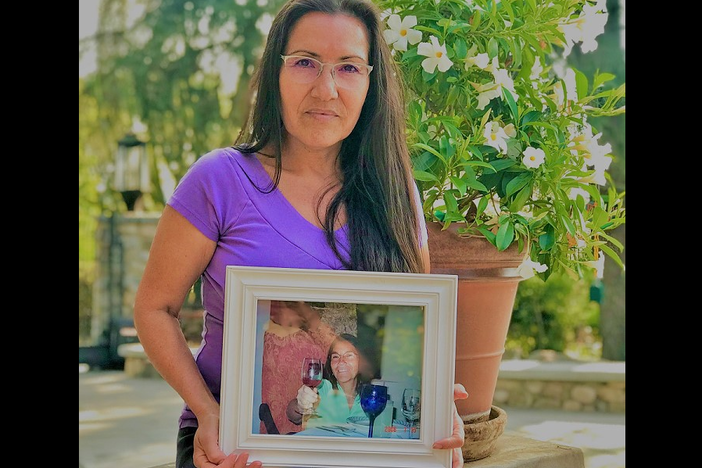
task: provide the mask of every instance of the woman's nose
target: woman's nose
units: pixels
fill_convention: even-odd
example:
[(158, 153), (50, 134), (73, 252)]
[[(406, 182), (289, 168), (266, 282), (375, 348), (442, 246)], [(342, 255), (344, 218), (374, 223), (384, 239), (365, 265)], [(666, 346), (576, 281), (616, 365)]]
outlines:
[(337, 86), (332, 75), (332, 69), (326, 66), (325, 66), (320, 74), (314, 82), (313, 85), (312, 95), (317, 98), (325, 101), (338, 98), (338, 93)]

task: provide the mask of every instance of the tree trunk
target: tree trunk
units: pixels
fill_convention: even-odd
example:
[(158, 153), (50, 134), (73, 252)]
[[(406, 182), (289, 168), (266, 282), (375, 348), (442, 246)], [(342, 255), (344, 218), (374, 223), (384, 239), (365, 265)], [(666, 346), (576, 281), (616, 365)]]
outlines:
[[(600, 308), (600, 331), (603, 342), (602, 359), (625, 361), (625, 274), (620, 267), (606, 257), (603, 282), (604, 286), (604, 296)], [(625, 224), (615, 230), (612, 234), (624, 244), (625, 230)], [(620, 255), (625, 265), (625, 251)]]

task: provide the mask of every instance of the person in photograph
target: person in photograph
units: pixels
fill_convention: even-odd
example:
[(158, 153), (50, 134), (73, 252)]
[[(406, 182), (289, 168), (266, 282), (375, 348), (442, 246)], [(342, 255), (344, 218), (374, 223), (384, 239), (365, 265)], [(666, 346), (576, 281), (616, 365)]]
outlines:
[[(176, 468), (223, 468), (260, 467), (260, 460), (250, 461), (248, 452), (224, 453), (219, 445), (220, 399), (226, 266), (233, 265), (265, 267), (425, 273), (430, 271), (426, 229), (418, 189), (413, 179), (405, 131), (405, 106), (399, 72), (384, 37), (378, 7), (370, 0), (288, 0), (273, 19), (262, 56), (254, 76), (252, 112), (233, 146), (214, 149), (196, 160), (180, 180), (161, 215), (135, 299), (134, 320), (139, 339), (151, 363), (184, 400), (176, 441)], [(203, 328), (201, 345), (193, 357), (181, 330), (179, 316), (183, 301), (198, 278), (202, 279)], [(453, 435), (435, 442), (434, 448), (452, 450), (454, 467), (462, 466), (463, 423), (455, 410)], [(461, 384), (454, 384), (454, 398), (464, 398), (468, 396)]]
[[(318, 387), (312, 388), (306, 385), (299, 386), (296, 397), (289, 401), (287, 408), (287, 416), (293, 423), (307, 427), (318, 425), (337, 424), (345, 424), (349, 418), (367, 418), (360, 405), (359, 391), (363, 385), (370, 382), (374, 374), (368, 359), (360, 350), (356, 336), (346, 334), (342, 334), (334, 340), (329, 349), (324, 368), (324, 378)], [(314, 417), (309, 417), (308, 412), (313, 410), (317, 413)]]
[[(322, 320), (318, 311), (304, 301), (273, 301), (270, 307), (270, 317), (263, 336), (263, 355), (261, 373), (261, 402), (269, 407), (275, 430), (284, 435), (301, 431), (301, 426), (290, 421), (286, 414), (288, 402), (297, 394), (300, 381), (300, 369), (303, 359), (310, 357), (325, 360), (330, 345), (336, 337), (336, 333), (331, 326)], [(270, 433), (262, 421), (260, 427), (260, 433)]]

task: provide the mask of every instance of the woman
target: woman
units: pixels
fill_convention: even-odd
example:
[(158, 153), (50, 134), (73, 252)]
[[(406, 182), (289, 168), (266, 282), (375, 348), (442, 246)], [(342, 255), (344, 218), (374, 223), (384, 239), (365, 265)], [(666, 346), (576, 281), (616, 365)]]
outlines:
[[(366, 417), (360, 405), (359, 395), (361, 387), (366, 383), (370, 382), (373, 375), (368, 362), (359, 350), (356, 337), (349, 334), (341, 334), (330, 346), (324, 369), (325, 378), (315, 390), (303, 384), (297, 392), (297, 397), (292, 399), (288, 404), (287, 411), (288, 418), (295, 424), (302, 424), (303, 420), (307, 419), (308, 426), (338, 423), (346, 423), (349, 417)], [(318, 416), (311, 418), (305, 418), (306, 414), (314, 408)]]
[[(225, 273), (227, 265), (418, 272), (429, 271), (425, 228), (405, 140), (404, 106), (391, 53), (383, 38), (378, 9), (370, 0), (289, 0), (274, 19), (254, 82), (256, 97), (251, 117), (233, 148), (216, 149), (198, 159), (180, 181), (161, 216), (135, 302), (134, 318), (140, 341), (153, 365), (186, 402), (179, 423), (176, 463), (177, 468), (244, 467), (249, 454), (224, 454), (218, 444), (220, 380), (221, 376)], [(202, 344), (193, 360), (177, 319), (183, 300), (198, 277), (202, 277), (204, 320)], [(436, 448), (454, 448), (454, 465), (461, 466), (462, 425), (456, 411), (454, 435), (437, 442)], [(461, 390), (455, 396), (466, 397)]]

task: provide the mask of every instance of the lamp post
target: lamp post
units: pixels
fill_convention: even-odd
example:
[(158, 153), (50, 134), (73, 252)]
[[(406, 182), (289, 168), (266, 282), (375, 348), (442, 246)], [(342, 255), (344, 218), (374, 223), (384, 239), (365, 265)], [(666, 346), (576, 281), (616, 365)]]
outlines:
[(115, 164), (114, 181), (114, 189), (120, 192), (127, 206), (127, 211), (134, 211), (135, 204), (142, 194), (150, 192), (150, 171), (146, 151), (146, 147), (145, 143), (137, 138), (134, 134), (130, 132), (125, 135), (122, 139), (118, 141), (118, 146)]

